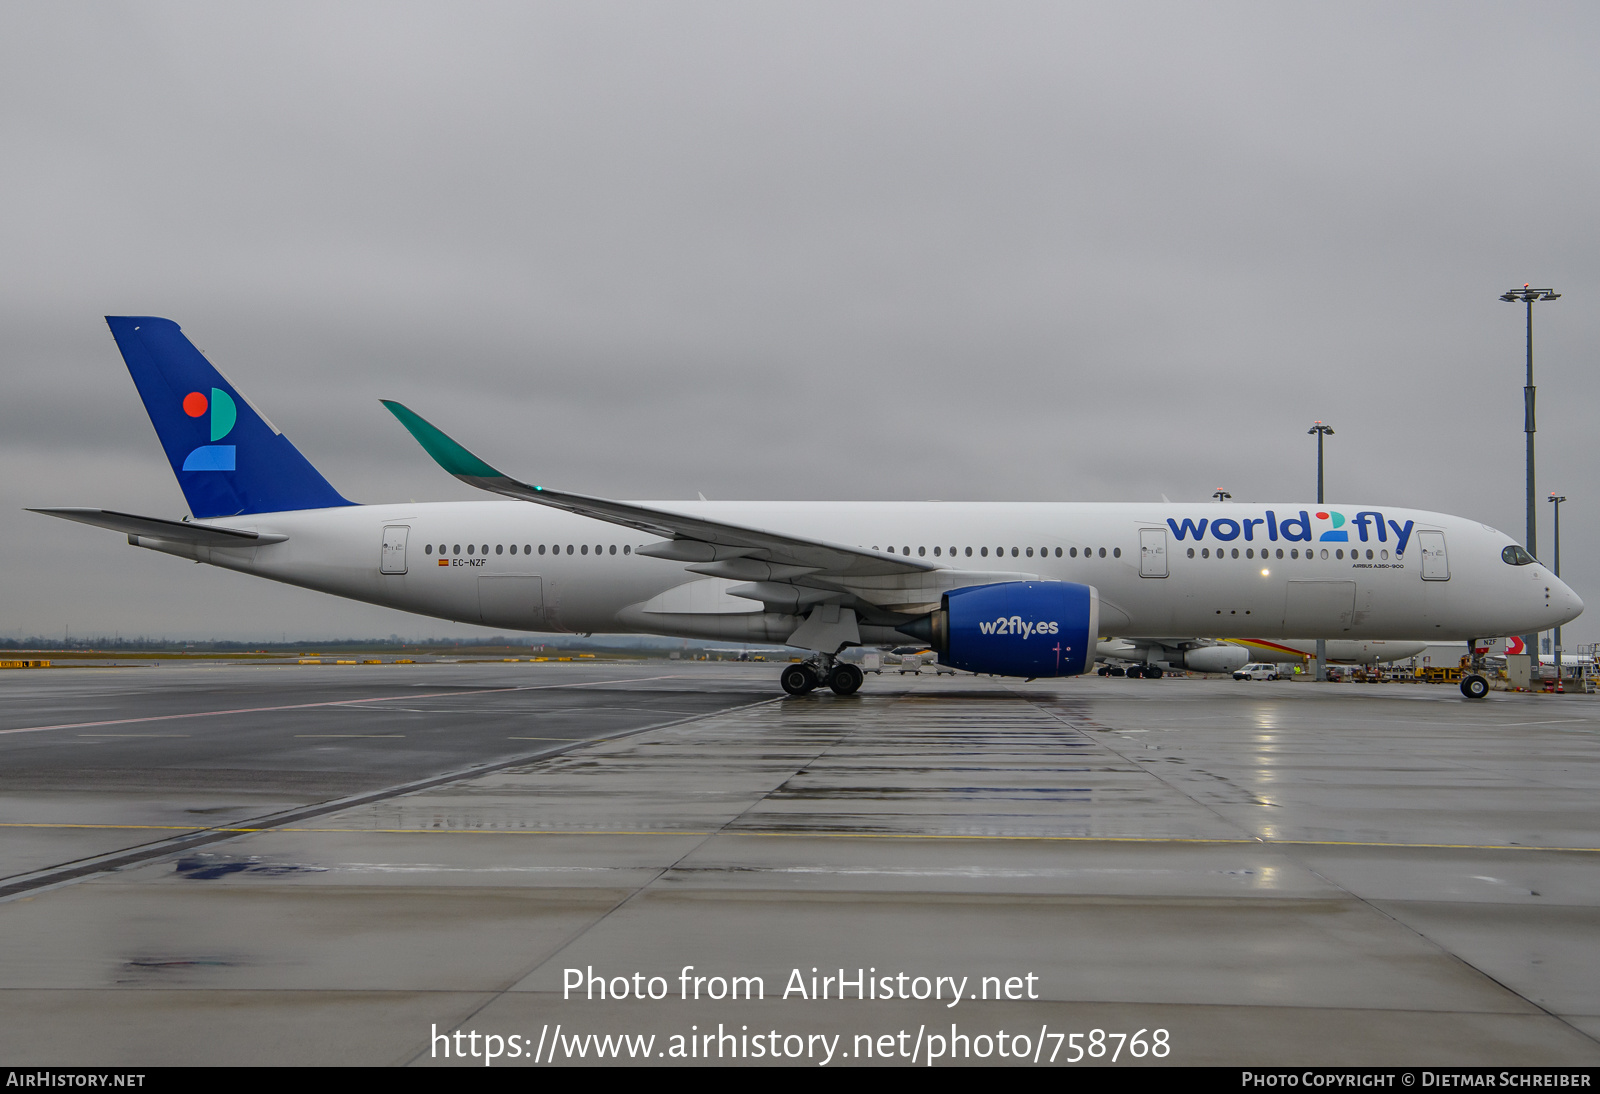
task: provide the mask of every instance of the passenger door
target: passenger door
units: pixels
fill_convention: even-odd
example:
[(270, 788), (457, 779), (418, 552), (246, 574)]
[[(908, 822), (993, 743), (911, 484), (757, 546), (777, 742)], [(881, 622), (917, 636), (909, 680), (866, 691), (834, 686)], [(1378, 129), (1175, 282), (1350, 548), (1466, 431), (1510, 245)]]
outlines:
[(1168, 576), (1167, 548), (1167, 534), (1165, 529), (1140, 529), (1140, 576), (1148, 578), (1164, 578)]
[(1422, 561), (1422, 579), (1426, 581), (1449, 581), (1449, 568), (1443, 531), (1418, 531), (1416, 534)]
[(406, 560), (406, 548), (409, 526), (386, 526), (383, 530), (380, 573), (384, 574), (401, 575), (407, 573)]

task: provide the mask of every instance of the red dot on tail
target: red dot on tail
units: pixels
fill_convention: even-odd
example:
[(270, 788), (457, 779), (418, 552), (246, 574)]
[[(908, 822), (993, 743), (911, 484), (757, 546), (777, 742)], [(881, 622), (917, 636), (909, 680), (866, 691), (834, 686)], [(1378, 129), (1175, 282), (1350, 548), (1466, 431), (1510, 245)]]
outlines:
[(1325, 520), (1329, 519), (1329, 514), (1325, 512), (1319, 512), (1315, 514), (1316, 518), (1321, 520)]
[(186, 414), (191, 417), (199, 417), (206, 413), (208, 406), (208, 399), (203, 393), (196, 391), (188, 394), (184, 399), (182, 405)]

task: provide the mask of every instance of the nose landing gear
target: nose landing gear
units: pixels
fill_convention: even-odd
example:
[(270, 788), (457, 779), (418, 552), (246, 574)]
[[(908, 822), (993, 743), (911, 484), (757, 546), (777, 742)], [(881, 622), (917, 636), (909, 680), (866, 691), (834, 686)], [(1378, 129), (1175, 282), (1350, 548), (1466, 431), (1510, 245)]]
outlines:
[(1483, 699), (1488, 695), (1490, 688), (1488, 682), (1483, 676), (1474, 673), (1463, 676), (1460, 683), (1460, 689), (1463, 695), (1470, 699)]

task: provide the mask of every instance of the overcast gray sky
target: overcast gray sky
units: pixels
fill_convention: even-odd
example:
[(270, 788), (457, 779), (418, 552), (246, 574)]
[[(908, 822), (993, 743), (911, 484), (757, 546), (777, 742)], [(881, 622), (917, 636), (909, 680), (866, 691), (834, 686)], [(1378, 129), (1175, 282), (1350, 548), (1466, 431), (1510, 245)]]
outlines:
[(117, 535), (20, 512), (24, 505), (88, 505), (179, 517), (186, 507), (101, 316), (146, 313), (174, 318), (348, 498), (365, 501), (472, 497), (433, 465), (377, 401), (401, 398), (512, 473), (590, 493), (627, 497), (1096, 500), (1314, 497), (1313, 418), (1331, 422), (1329, 498), (1463, 513), (1523, 535), (1522, 311), (1495, 298), (1527, 280), (1565, 293), (1535, 314), (1541, 492), (1564, 492), (1563, 571), (1595, 609), (1568, 630), (1567, 645), (1600, 639), (1600, 503), (1594, 459), (1600, 6), (1579, 4), (627, 3), (11, 3), (0, 16), (0, 636), (121, 632), (224, 637), (464, 634), (470, 629), (273, 585), (128, 547)]

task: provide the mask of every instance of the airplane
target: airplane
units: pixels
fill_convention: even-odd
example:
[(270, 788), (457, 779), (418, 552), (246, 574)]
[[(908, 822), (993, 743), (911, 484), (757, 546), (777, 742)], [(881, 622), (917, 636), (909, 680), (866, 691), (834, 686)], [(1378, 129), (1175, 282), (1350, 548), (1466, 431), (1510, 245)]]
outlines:
[[(1326, 656), (1329, 663), (1368, 665), (1384, 664), (1406, 659), (1421, 653), (1431, 643), (1421, 641), (1368, 640), (1333, 639), (1326, 642)], [(1263, 639), (1228, 639), (1228, 643), (1242, 647), (1249, 651), (1251, 660), (1264, 663), (1287, 664), (1306, 661), (1315, 657), (1316, 640), (1286, 639), (1271, 641)]]
[(443, 470), (496, 498), (461, 502), (358, 504), (344, 497), (192, 344), (174, 321), (155, 317), (106, 318), (190, 509), (181, 521), (86, 507), (32, 510), (124, 533), (131, 545), (352, 599), (469, 624), (544, 632), (633, 632), (719, 641), (786, 644), (809, 653), (781, 669), (780, 684), (792, 696), (824, 686), (843, 696), (860, 689), (864, 674), (838, 654), (851, 647), (926, 643), (949, 665), (974, 672), (1025, 678), (1074, 676), (1093, 669), (1099, 635), (1329, 638), (1456, 641), (1550, 629), (1581, 614), (1581, 599), (1511, 538), (1472, 519), (1388, 506), (951, 502), (628, 502), (522, 482), (492, 467), (405, 405), (383, 403)]
[[(1133, 639), (1109, 638), (1098, 643), (1097, 651), (1102, 660), (1127, 664), (1126, 675), (1160, 678), (1165, 672), (1179, 669), (1207, 673), (1232, 673), (1250, 662), (1281, 664), (1304, 662), (1315, 656), (1316, 640), (1235, 638), (1216, 640), (1190, 638)], [(1377, 664), (1403, 659), (1421, 652), (1430, 643), (1337, 639), (1327, 641), (1327, 661), (1340, 664)]]

